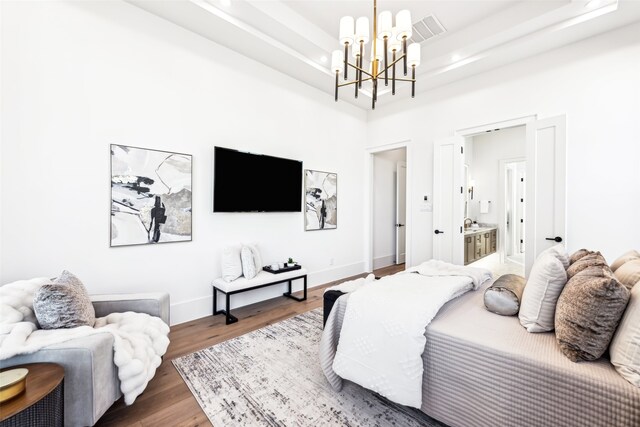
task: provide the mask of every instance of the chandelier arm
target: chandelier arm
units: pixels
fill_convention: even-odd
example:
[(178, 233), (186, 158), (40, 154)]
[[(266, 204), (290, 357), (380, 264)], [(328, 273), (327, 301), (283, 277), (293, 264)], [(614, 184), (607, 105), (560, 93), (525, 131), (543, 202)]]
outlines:
[(350, 63), (348, 63), (348, 65), (354, 68), (358, 71), (365, 74), (370, 77), (372, 77), (374, 76), (357, 65), (354, 65)]
[(384, 38), (384, 72), (385, 86), (388, 86), (388, 71), (389, 67), (388, 62), (388, 38), (386, 35)]
[(394, 49), (392, 56), (393, 61), (390, 65), (391, 68), (392, 66), (392, 95), (395, 95), (396, 79), (396, 69), (395, 65), (397, 61), (396, 58), (396, 52)]
[(404, 61), (403, 62), (404, 72), (404, 76), (407, 76), (408, 71), (407, 66), (407, 38), (405, 35), (402, 40), (403, 54)]
[(356, 100), (358, 98), (359, 80), (360, 68), (359, 66), (361, 62), (361, 56), (358, 56), (356, 59), (356, 66), (357, 64), (356, 71), (356, 79), (354, 83), (355, 91), (355, 96)]
[(362, 69), (364, 62), (364, 42), (362, 41), (361, 40), (360, 45), (359, 70), (358, 76), (359, 84), (359, 89), (360, 87), (361, 89), (362, 85), (361, 78), (362, 80), (362, 73), (365, 71)]
[(348, 80), (348, 68), (347, 63), (348, 65), (348, 59), (349, 43), (345, 43), (344, 46), (344, 80)]
[[(341, 83), (337, 86), (340, 87), (347, 86), (358, 83), (358, 80), (353, 80), (355, 81), (352, 81), (344, 83)], [(373, 78), (368, 78), (361, 80), (364, 82), (373, 80)]]
[(415, 98), (415, 78), (416, 66), (414, 65), (412, 65), (412, 80), (411, 97), (414, 98)]
[(398, 57), (391, 62), (384, 70), (381, 70), (381, 72), (384, 72), (391, 68), (397, 63), (403, 60), (405, 56), (406, 55), (401, 55), (403, 56)]
[(416, 82), (415, 77), (414, 79), (408, 78), (396, 78), (396, 81), (411, 82)]

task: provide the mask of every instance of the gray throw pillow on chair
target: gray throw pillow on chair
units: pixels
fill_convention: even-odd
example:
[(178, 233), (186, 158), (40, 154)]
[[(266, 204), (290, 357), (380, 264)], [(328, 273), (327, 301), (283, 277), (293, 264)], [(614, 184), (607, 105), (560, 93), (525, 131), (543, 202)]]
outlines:
[(65, 270), (62, 274), (51, 283), (42, 285), (35, 293), (33, 303), (34, 311), (39, 324), (42, 329), (57, 329), (72, 328), (80, 326), (93, 326), (95, 322), (95, 311), (87, 291), (81, 281), (73, 274)]

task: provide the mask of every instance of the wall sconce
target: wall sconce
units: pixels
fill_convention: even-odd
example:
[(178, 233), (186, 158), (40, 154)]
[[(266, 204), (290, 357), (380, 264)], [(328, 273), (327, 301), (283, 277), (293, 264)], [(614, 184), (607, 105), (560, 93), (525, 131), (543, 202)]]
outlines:
[(475, 180), (471, 179), (469, 183), (469, 187), (468, 191), (470, 194), (470, 199), (473, 200), (473, 196), (475, 183)]

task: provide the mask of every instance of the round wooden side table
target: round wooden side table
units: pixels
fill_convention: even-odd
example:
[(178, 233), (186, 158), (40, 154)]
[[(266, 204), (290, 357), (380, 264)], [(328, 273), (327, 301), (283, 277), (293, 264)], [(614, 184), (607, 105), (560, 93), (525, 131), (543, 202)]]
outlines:
[(35, 427), (42, 427), (64, 426), (64, 369), (59, 365), (51, 363), (35, 363), (4, 368), (2, 371), (17, 368), (25, 368), (29, 370), (27, 377), (25, 392), (0, 404), (0, 427), (26, 426)]

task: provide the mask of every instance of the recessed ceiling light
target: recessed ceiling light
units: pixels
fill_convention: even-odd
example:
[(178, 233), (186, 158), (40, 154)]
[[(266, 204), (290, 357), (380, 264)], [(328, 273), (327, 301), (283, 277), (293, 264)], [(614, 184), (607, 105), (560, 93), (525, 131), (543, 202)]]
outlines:
[(231, 0), (220, 0), (221, 5), (225, 7), (229, 7), (231, 4)]
[(327, 56), (324, 55), (320, 57), (321, 62), (326, 63), (328, 59)]

